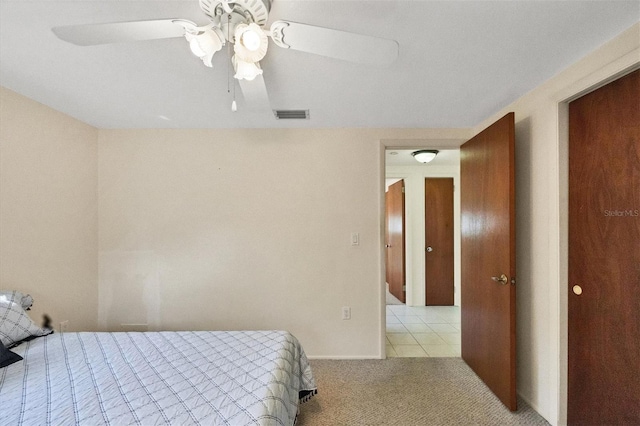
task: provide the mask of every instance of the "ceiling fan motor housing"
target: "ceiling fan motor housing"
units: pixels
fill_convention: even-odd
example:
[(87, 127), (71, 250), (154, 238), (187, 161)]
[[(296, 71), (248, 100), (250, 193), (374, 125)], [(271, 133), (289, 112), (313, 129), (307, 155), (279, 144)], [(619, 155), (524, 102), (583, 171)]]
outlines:
[(231, 1), (209, 0), (199, 0), (200, 7), (205, 14), (214, 21), (219, 14), (218, 10), (221, 8), (223, 3), (227, 3), (233, 10), (241, 9), (245, 16), (248, 14), (248, 18), (250, 22), (254, 22), (260, 26), (264, 26), (267, 22), (271, 5), (271, 0), (237, 0)]

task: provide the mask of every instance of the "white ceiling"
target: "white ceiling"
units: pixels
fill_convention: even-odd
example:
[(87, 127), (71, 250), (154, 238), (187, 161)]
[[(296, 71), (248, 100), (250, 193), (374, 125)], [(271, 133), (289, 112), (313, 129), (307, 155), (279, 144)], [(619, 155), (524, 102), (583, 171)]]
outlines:
[(640, 20), (640, 1), (273, 1), (269, 22), (283, 19), (398, 40), (400, 47), (399, 59), (393, 64), (379, 69), (271, 46), (262, 66), (273, 109), (310, 109), (310, 121), (275, 120), (270, 111), (248, 112), (237, 88), (239, 112), (230, 111), (232, 96), (227, 90), (227, 56), (220, 51), (214, 58), (214, 69), (205, 68), (199, 59), (191, 54), (183, 38), (87, 47), (80, 47), (60, 41), (51, 33), (51, 27), (77, 24), (182, 17), (203, 25), (208, 22), (195, 0), (165, 1), (146, 0), (54, 1), (0, 0), (0, 84), (99, 128), (182, 128), (387, 127), (410, 128), (443, 127), (463, 128), (472, 127)]

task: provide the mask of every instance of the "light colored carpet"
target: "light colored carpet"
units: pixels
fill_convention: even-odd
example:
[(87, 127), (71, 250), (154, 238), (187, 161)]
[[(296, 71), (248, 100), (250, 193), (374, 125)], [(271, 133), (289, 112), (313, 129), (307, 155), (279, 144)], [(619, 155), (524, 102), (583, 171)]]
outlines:
[(335, 425), (548, 425), (548, 422), (521, 400), (517, 401), (520, 408), (515, 412), (509, 411), (460, 358), (392, 358), (384, 360), (311, 360), (311, 365), (318, 387), (318, 395), (301, 406), (298, 426)]

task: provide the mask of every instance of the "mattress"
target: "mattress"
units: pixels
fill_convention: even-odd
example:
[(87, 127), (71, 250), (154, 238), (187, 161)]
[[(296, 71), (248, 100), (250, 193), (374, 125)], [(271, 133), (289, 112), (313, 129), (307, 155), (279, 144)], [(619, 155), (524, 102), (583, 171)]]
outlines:
[(23, 361), (0, 369), (0, 425), (7, 425), (100, 425), (104, 424), (121, 425), (294, 425), (300, 402), (316, 393), (316, 385), (304, 351), (295, 336), (283, 331), (234, 331), (218, 332), (191, 331), (187, 332), (67, 333), (54, 334), (23, 343), (11, 350), (23, 357)]

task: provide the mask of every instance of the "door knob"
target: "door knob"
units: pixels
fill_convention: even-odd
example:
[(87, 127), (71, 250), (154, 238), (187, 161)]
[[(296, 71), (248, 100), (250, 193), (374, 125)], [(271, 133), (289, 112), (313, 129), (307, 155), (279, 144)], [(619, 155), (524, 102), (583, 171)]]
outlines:
[(496, 282), (502, 285), (506, 285), (508, 281), (508, 279), (505, 274), (503, 274), (499, 277), (492, 276), (491, 279)]
[(385, 246), (386, 248), (390, 248), (392, 246), (390, 244), (386, 244)]
[(426, 251), (428, 252), (432, 252), (433, 250), (434, 249), (430, 246), (428, 246), (427, 248), (426, 246)]

